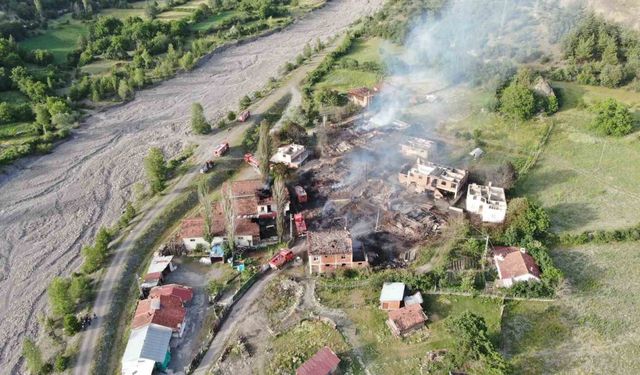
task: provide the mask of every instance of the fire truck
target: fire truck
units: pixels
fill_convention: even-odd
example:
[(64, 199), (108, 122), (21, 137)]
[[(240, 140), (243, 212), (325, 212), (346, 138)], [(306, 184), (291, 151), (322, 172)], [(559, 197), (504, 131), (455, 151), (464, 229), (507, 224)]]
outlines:
[(244, 156), (244, 161), (255, 168), (257, 168), (259, 167), (259, 163), (257, 159), (252, 153), (246, 153)]
[(226, 142), (219, 144), (214, 150), (214, 156), (219, 157), (223, 155), (229, 150), (229, 146), (228, 142)]
[(288, 249), (283, 249), (273, 256), (269, 262), (269, 266), (273, 269), (278, 269), (280, 268), (287, 263), (293, 260), (294, 259), (294, 255), (292, 251)]

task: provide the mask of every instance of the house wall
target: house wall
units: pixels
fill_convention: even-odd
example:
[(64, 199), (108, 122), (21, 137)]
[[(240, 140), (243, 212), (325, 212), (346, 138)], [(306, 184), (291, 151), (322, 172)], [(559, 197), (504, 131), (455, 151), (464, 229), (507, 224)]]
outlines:
[[(235, 238), (235, 243), (237, 246), (246, 247), (253, 247), (258, 241), (257, 239), (250, 235), (237, 235)], [(216, 244), (220, 244), (226, 241), (226, 237), (217, 236), (212, 239), (212, 245)]]
[(539, 281), (541, 280), (537, 277), (531, 274), (525, 274), (527, 275), (523, 275), (512, 278), (506, 279), (501, 279), (499, 283), (499, 286), (504, 287), (509, 287), (513, 286), (513, 284), (517, 282), (535, 281)]
[(457, 195), (466, 182), (466, 177), (462, 179), (459, 183), (452, 182), (447, 180), (442, 180), (436, 177), (427, 175), (427, 176), (420, 174), (413, 174), (410, 170), (407, 174), (399, 173), (399, 182), (407, 186), (413, 183), (416, 185), (416, 193), (422, 193), (428, 190), (433, 191), (440, 190), (452, 193), (457, 197)]
[(466, 204), (466, 210), (475, 214), (481, 215), (483, 222), (500, 223), (504, 222), (506, 215), (506, 208), (493, 208), (497, 207), (486, 202), (479, 196), (475, 196), (467, 193)]
[(202, 244), (203, 245), (207, 248), (209, 248), (210, 244), (202, 237), (196, 237), (192, 238), (183, 238), (183, 242), (185, 246), (186, 249), (190, 251), (195, 250), (198, 244)]
[(381, 301), (380, 304), (380, 309), (385, 310), (395, 310), (400, 309), (402, 301)]
[(357, 268), (363, 268), (368, 266), (368, 262), (365, 261), (361, 262), (352, 262), (352, 253), (345, 253), (347, 254), (327, 255), (309, 255), (309, 268), (311, 273), (322, 273), (333, 272), (340, 269)]

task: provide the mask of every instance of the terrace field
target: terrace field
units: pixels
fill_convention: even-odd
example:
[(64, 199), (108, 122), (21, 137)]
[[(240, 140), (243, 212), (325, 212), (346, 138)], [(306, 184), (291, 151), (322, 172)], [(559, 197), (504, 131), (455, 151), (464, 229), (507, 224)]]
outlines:
[(516, 367), (515, 372), (525, 374), (554, 373), (592, 374), (640, 373), (640, 365), (637, 359), (637, 349), (640, 342), (640, 325), (638, 319), (640, 275), (636, 271), (640, 264), (640, 256), (637, 250), (637, 243), (620, 243), (605, 245), (590, 245), (567, 249), (555, 249), (552, 254), (557, 265), (564, 272), (569, 284), (567, 293), (554, 304), (522, 302), (508, 304), (502, 324), (502, 347)]

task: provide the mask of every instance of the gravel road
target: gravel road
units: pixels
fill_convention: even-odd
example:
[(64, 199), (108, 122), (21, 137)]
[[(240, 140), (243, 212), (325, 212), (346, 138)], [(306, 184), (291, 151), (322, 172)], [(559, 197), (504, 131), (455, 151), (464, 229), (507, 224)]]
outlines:
[(25, 159), (0, 174), (0, 232), (3, 240), (0, 244), (0, 334), (0, 374), (20, 374), (19, 352), (24, 334), (34, 336), (37, 331), (36, 317), (45, 308), (45, 288), (54, 275), (68, 275), (80, 265), (79, 251), (81, 246), (92, 239), (99, 226), (111, 224), (117, 219), (126, 200), (130, 198), (133, 184), (143, 179), (142, 160), (150, 146), (162, 147), (168, 155), (172, 155), (189, 142), (202, 143), (208, 138), (192, 136), (187, 129), (191, 103), (198, 101), (202, 103), (208, 116), (215, 119), (237, 106), (239, 98), (262, 87), (284, 62), (293, 60), (307, 42), (320, 38), (325, 39), (344, 29), (352, 22), (378, 8), (384, 0), (333, 0), (325, 7), (278, 33), (215, 53), (197, 69), (139, 93), (135, 100), (93, 116), (51, 155)]

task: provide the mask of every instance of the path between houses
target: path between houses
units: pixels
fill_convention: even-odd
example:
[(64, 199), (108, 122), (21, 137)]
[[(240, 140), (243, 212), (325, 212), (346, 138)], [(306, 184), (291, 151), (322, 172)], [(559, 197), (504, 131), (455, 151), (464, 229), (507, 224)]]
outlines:
[[(210, 158), (210, 154), (214, 146), (224, 141), (229, 141), (232, 146), (240, 143), (242, 134), (254, 123), (250, 121), (233, 127), (228, 131), (222, 131), (206, 137), (194, 137), (193, 142), (199, 145), (194, 156), (197, 164), (178, 180), (160, 200), (149, 202), (143, 209), (139, 219), (134, 222), (130, 232), (125, 234), (116, 248), (112, 249), (113, 259), (107, 267), (96, 296), (93, 310), (98, 317), (90, 329), (83, 334), (77, 361), (73, 371), (73, 375), (85, 375), (90, 373), (92, 363), (105, 320), (114, 296), (113, 292), (118, 281), (121, 277), (129, 253), (133, 250), (132, 246), (150, 224), (157, 219), (164, 209), (186, 189), (199, 174), (200, 165)], [(277, 89), (267, 97), (251, 108), (254, 118), (258, 119), (279, 100), (291, 91), (291, 87), (299, 85), (309, 71), (317, 66), (322, 60), (329, 49), (312, 58), (311, 62), (298, 69), (286, 80), (284, 85)]]
[(232, 305), (230, 313), (222, 323), (214, 337), (209, 348), (198, 367), (192, 374), (203, 375), (208, 374), (210, 369), (220, 357), (229, 339), (235, 330), (237, 322), (258, 298), (261, 294), (264, 288), (278, 273), (269, 271), (267, 275), (258, 279), (235, 304)]

